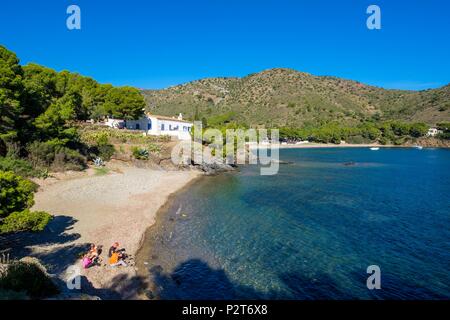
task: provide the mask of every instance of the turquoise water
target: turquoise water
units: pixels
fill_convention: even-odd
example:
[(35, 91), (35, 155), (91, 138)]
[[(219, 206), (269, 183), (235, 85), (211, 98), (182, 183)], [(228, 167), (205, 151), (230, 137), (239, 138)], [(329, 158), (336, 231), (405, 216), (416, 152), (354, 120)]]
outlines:
[[(294, 162), (288, 165), (280, 165), (280, 173), (274, 176), (260, 176), (258, 166), (246, 166), (236, 173), (204, 178), (177, 196), (162, 217), (155, 234), (147, 239), (152, 245), (148, 254), (148, 266), (158, 294), (163, 299), (430, 299), (450, 299), (450, 150), (438, 149), (382, 149), (375, 152), (368, 149), (335, 148), (331, 149), (295, 149), (281, 150), (280, 159)], [(368, 265), (378, 265), (381, 270), (381, 290), (369, 290), (366, 286)]]

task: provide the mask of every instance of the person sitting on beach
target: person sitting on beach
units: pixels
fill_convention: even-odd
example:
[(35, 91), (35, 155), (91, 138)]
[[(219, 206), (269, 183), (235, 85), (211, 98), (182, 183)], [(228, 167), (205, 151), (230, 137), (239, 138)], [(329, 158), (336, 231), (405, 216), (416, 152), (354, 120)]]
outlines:
[(115, 242), (111, 247), (109, 250), (108, 254), (109, 258), (109, 265), (113, 267), (121, 265), (121, 266), (127, 266), (127, 264), (124, 260), (126, 256), (122, 252), (122, 250), (119, 250), (119, 243)]
[(99, 254), (97, 246), (95, 244), (91, 244), (90, 249), (88, 254), (90, 258), (90, 259), (94, 261), (95, 260), (99, 257)]
[(86, 269), (92, 266), (93, 262), (90, 258), (89, 255), (90, 254), (85, 254), (83, 257), (82, 261), (82, 265), (84, 269)]
[(119, 243), (117, 242), (115, 242), (110, 248), (108, 252), (108, 257), (111, 257), (113, 253), (117, 251), (119, 247)]

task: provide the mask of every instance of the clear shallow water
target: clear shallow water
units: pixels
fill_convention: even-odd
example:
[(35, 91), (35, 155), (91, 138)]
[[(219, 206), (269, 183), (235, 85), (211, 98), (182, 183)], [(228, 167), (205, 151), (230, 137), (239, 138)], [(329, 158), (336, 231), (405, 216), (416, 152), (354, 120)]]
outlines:
[[(378, 299), (450, 299), (450, 150), (382, 149), (376, 152), (365, 149), (296, 149), (280, 150), (280, 159), (295, 162), (289, 165), (281, 165), (277, 176), (260, 176), (258, 166), (244, 166), (240, 172), (201, 179), (176, 197), (159, 220), (157, 227), (147, 235), (147, 246), (142, 252), (151, 276), (156, 285), (155, 292), (163, 299)], [(368, 290), (366, 286), (368, 265), (378, 265), (381, 269), (381, 290)], [(346, 167), (345, 162), (356, 162)]]

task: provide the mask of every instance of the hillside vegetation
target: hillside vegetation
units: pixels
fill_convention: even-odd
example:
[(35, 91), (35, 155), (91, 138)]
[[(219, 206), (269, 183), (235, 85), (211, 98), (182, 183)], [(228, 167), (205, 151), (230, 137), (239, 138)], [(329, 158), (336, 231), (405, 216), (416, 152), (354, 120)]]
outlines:
[[(20, 166), (23, 176), (38, 174), (38, 169), (65, 170), (70, 169), (74, 170), (83, 169), (94, 151), (81, 141), (77, 126), (79, 122), (90, 119), (100, 119), (111, 116), (127, 119), (136, 119), (142, 115), (145, 104), (144, 98), (136, 88), (128, 87), (116, 87), (106, 84), (100, 84), (90, 78), (66, 71), (59, 72), (36, 64), (21, 66), (16, 55), (4, 47), (0, 45), (0, 170), (9, 169)], [(30, 174), (26, 172), (30, 164), (35, 171), (28, 170)], [(24, 163), (25, 159), (29, 164)]]
[(153, 113), (172, 116), (181, 112), (191, 119), (205, 119), (213, 122), (220, 117), (250, 126), (281, 127), (297, 128), (319, 126), (333, 122), (352, 126), (366, 121), (377, 121), (400, 120), (406, 122), (422, 122), (430, 125), (450, 121), (450, 85), (437, 89), (420, 91), (388, 90), (363, 84), (355, 81), (340, 79), (335, 77), (317, 76), (289, 69), (272, 69), (240, 78), (212, 78), (195, 81), (161, 90), (143, 90), (147, 103), (147, 109)]
[(76, 124), (87, 119), (99, 119), (109, 115), (126, 119), (134, 119), (142, 115), (145, 104), (144, 98), (137, 89), (130, 87), (116, 87), (100, 84), (90, 78), (66, 71), (59, 72), (36, 64), (20, 65), (17, 55), (0, 45), (0, 233), (7, 233), (25, 231), (42, 231), (52, 217), (47, 212), (30, 212), (33, 203), (33, 195), (37, 187), (26, 178), (35, 177), (46, 177), (49, 171), (81, 170), (87, 167), (87, 161), (99, 156), (105, 158), (114, 152), (114, 147), (105, 139), (100, 139), (91, 146), (82, 140)]

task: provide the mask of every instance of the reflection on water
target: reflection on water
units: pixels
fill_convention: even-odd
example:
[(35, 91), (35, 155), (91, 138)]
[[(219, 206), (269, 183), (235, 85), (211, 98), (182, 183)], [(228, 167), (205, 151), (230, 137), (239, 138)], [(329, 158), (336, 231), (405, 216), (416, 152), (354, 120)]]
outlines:
[[(159, 297), (169, 299), (224, 299), (247, 298), (284, 299), (389, 299), (429, 299), (450, 298), (450, 277), (447, 271), (450, 258), (450, 154), (448, 150), (385, 149), (375, 152), (365, 149), (281, 149), (281, 159), (294, 162), (288, 165), (280, 165), (280, 174), (273, 176), (260, 176), (258, 166), (246, 166), (236, 173), (204, 178), (177, 196), (159, 220), (156, 228), (147, 234), (146, 244), (140, 255), (155, 285), (154, 292)], [(366, 287), (366, 267), (374, 264), (379, 265), (382, 273), (382, 290), (369, 291)]]

